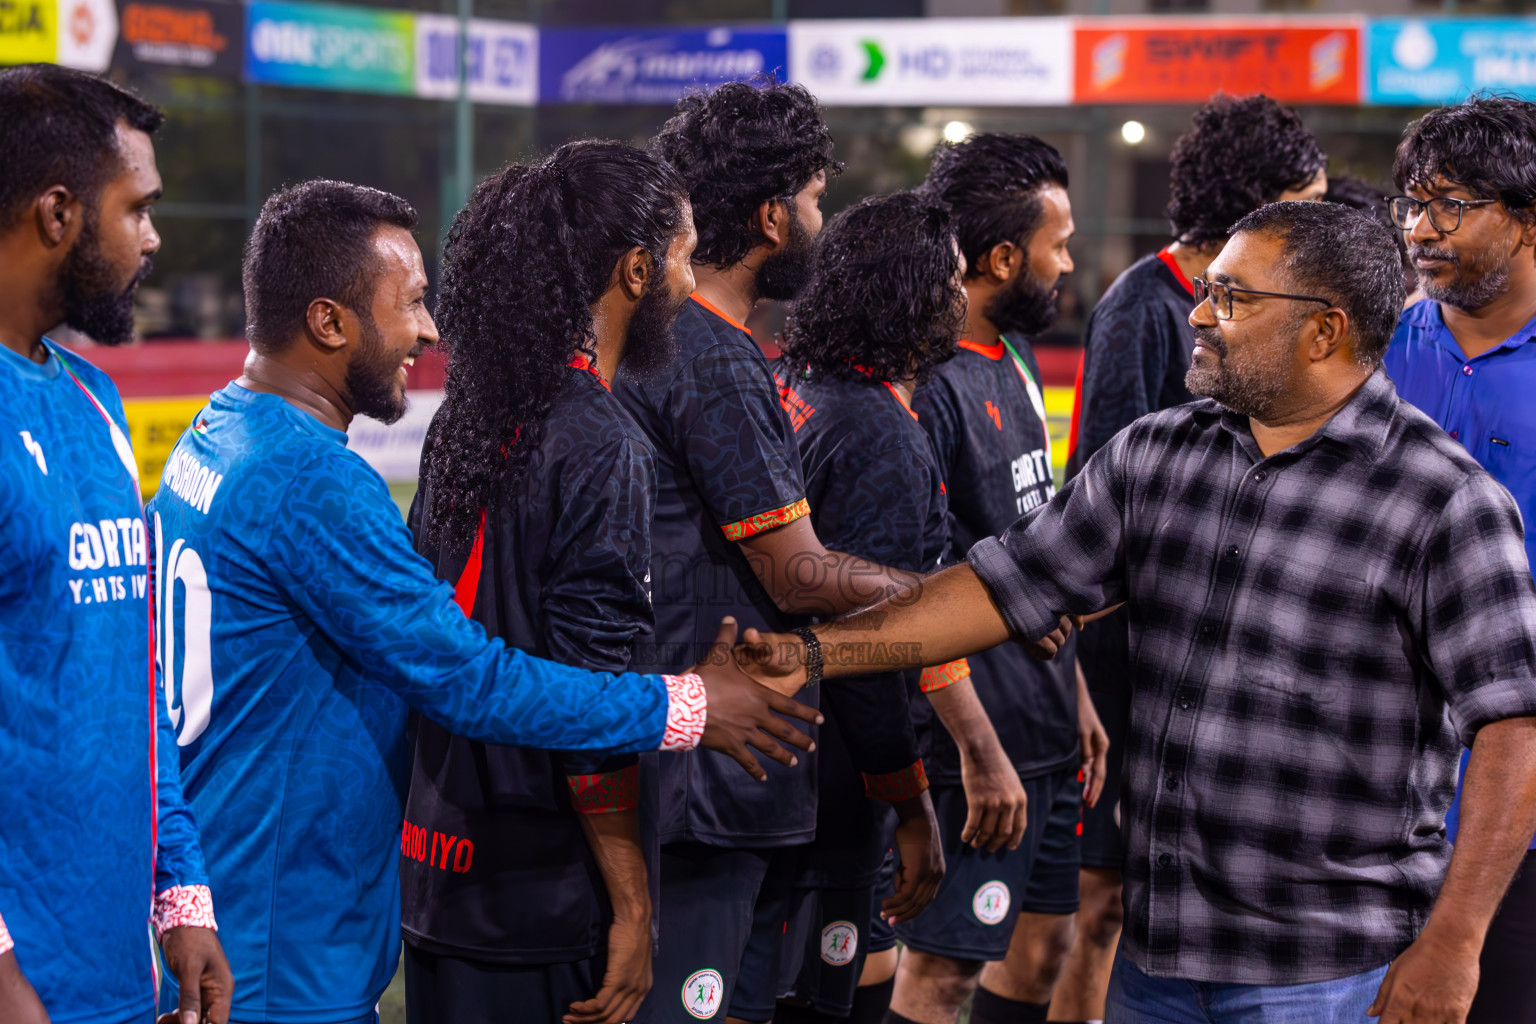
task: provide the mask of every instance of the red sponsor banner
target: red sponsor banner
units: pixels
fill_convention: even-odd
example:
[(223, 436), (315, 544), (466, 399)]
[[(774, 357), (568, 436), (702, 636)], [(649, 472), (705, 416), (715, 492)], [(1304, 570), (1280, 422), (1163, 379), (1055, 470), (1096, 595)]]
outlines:
[(1357, 104), (1361, 99), (1361, 24), (1355, 19), (1280, 22), (1170, 19), (1154, 21), (1079, 22), (1075, 35), (1075, 103), (1172, 102), (1202, 103), (1219, 90), (1238, 96), (1261, 92), (1288, 103)]

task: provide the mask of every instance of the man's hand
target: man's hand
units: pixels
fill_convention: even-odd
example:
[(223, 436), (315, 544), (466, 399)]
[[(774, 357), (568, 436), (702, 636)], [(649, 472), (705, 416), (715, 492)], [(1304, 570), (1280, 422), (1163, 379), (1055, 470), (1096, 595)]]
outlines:
[(881, 904), (881, 916), (892, 924), (912, 918), (928, 906), (934, 898), (945, 871), (942, 843), (929, 792), (925, 791), (918, 796), (893, 803), (898, 819), (895, 841), (900, 862), (896, 874), (897, 887), (895, 893)]
[(1464, 1024), (1478, 986), (1480, 950), (1471, 944), (1441, 941), (1427, 928), (1389, 968), (1376, 998), (1366, 1015), (1380, 1017), (1380, 1024)]
[(748, 628), (743, 636), (743, 643), (734, 649), (733, 654), (736, 662), (743, 672), (761, 684), (787, 696), (792, 696), (805, 686), (807, 675), (805, 643), (795, 634), (763, 633), (754, 628)]
[(710, 653), (705, 660), (690, 670), (700, 676), (706, 687), (707, 707), (702, 746), (732, 756), (752, 777), (765, 782), (768, 775), (748, 748), (753, 748), (786, 766), (797, 763), (794, 755), (774, 739), (806, 751), (815, 749), (811, 737), (783, 719), (792, 718), (819, 725), (824, 719), (816, 710), (756, 682), (739, 668), (732, 651), (736, 636), (736, 621), (727, 616), (722, 621)]
[(993, 734), (993, 741), (974, 752), (961, 747), (962, 783), (967, 802), (967, 819), (960, 839), (975, 848), (994, 853), (1005, 845), (1010, 850), (1016, 850), (1022, 841), (1027, 822), (1027, 795), (1016, 769)]
[(38, 996), (20, 969), (14, 950), (0, 956), (0, 1020), (10, 1024), (49, 1024), (49, 1016)]
[(1057, 628), (1038, 640), (1023, 642), (1026, 648), (1036, 660), (1051, 660), (1065, 644), (1067, 637), (1071, 634), (1075, 619), (1064, 615), (1059, 620)]
[(1084, 803), (1090, 808), (1096, 806), (1107, 777), (1107, 761), (1110, 745), (1109, 739), (1094, 706), (1081, 665), (1076, 666), (1078, 701), (1078, 727), (1084, 787)]
[(234, 983), (231, 971), (215, 932), (210, 928), (183, 926), (168, 929), (160, 939), (166, 969), (174, 977), (179, 988), (178, 1011), (161, 1015), (157, 1024), (228, 1024)]
[(570, 1012), (563, 1017), (564, 1024), (623, 1024), (631, 1019), (652, 986), (650, 910), (648, 906), (621, 916), (617, 910), (608, 934), (608, 960), (601, 988), (594, 998), (571, 1004)]

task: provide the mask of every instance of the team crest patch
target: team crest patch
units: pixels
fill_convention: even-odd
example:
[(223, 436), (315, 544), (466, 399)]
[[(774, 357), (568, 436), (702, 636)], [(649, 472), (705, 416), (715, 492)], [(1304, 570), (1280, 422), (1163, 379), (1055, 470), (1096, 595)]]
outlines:
[(1009, 888), (1000, 881), (989, 881), (978, 888), (973, 897), (973, 912), (977, 919), (987, 925), (996, 925), (1003, 921), (1008, 911), (1011, 902)]
[(681, 995), (685, 1010), (692, 1016), (699, 1019), (708, 1019), (714, 1017), (721, 1005), (724, 987), (722, 976), (716, 970), (706, 969), (695, 972), (685, 981)]
[(820, 953), (822, 960), (831, 966), (844, 966), (853, 961), (858, 950), (858, 932), (856, 926), (844, 919), (827, 924), (822, 931)]

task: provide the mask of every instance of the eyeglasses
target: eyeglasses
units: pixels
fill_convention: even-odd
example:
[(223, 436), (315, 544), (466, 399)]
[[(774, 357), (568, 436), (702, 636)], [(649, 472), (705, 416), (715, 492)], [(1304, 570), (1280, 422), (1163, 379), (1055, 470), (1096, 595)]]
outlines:
[(1194, 297), (1198, 306), (1208, 300), (1218, 320), (1231, 320), (1233, 316), (1233, 295), (1238, 294), (1261, 297), (1276, 297), (1303, 301), (1318, 302), (1330, 307), (1334, 305), (1333, 301), (1322, 297), (1270, 292), (1243, 288), (1236, 288), (1220, 282), (1210, 282), (1200, 277), (1195, 277), (1192, 281), (1194, 288)]
[(1430, 222), (1435, 231), (1445, 234), (1451, 233), (1460, 228), (1465, 208), (1482, 206), (1497, 203), (1497, 199), (1465, 200), (1448, 197), (1436, 197), (1426, 201), (1404, 195), (1391, 197), (1386, 200), (1392, 221), (1401, 229), (1408, 230), (1415, 226), (1424, 210), (1428, 209)]

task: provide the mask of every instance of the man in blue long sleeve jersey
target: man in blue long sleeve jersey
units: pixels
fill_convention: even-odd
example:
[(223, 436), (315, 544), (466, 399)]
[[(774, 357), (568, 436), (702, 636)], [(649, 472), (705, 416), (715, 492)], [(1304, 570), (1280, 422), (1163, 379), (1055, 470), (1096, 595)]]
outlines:
[(345, 445), (345, 428), (358, 413), (391, 422), (404, 411), (405, 366), (439, 337), (424, 304), (428, 281), (414, 238), (415, 210), (396, 196), (340, 182), (314, 181), (270, 197), (247, 245), (244, 272), (250, 351), (243, 376), (215, 394), (173, 451), (149, 517), (162, 597), (158, 610), (161, 674), (182, 757), (183, 783), (202, 824), (211, 880), (225, 910), (224, 932), (237, 982), (232, 1019), (243, 1024), (347, 1024), (376, 1021), (375, 1003), (394, 972), (400, 946), (397, 852), (408, 847), (438, 864), (466, 865), (473, 854), (461, 836), (400, 830), (409, 770), (406, 723), (411, 708), (461, 736), (493, 743), (562, 750), (686, 750), (702, 744), (735, 756), (752, 774), (766, 778), (747, 744), (789, 764), (794, 760), (772, 737), (808, 750), (810, 741), (769, 709), (815, 722), (804, 706), (749, 684), (726, 657), (681, 676), (597, 673), (558, 666), (504, 645), (462, 614), (449, 587), (418, 554), (382, 479)]
[(0, 314), (0, 604), (0, 762), (7, 772), (0, 807), (0, 1022), (152, 1022), (156, 972), (148, 930), (159, 934), (166, 965), (184, 987), (177, 1024), (226, 1021), (232, 982), (219, 944), (196, 826), (182, 797), (166, 716), (157, 713), (150, 648), (147, 537), (121, 400), (107, 376), (44, 335), (61, 322), (107, 345), (132, 339), (134, 294), (160, 241), (149, 215), (161, 188), (150, 137), (162, 120), (157, 110), (101, 78), (38, 64), (0, 72), (0, 266), (5, 282)]

